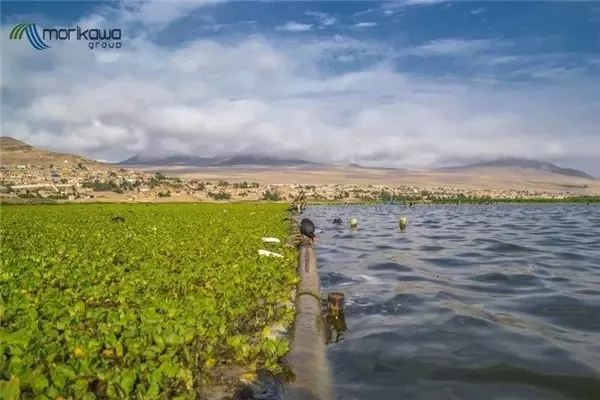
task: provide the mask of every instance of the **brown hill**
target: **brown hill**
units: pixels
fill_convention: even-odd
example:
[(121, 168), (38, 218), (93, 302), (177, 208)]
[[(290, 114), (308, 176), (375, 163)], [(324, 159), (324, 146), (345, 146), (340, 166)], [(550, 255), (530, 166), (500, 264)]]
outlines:
[(0, 136), (0, 165), (2, 166), (54, 164), (65, 163), (75, 164), (80, 163), (88, 165), (102, 165), (103, 163), (77, 155), (48, 151), (36, 148), (12, 137)]

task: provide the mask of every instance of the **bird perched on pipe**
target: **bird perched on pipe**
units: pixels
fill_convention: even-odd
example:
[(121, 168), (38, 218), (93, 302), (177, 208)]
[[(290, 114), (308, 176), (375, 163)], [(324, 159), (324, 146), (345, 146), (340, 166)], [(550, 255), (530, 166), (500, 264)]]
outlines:
[(313, 222), (307, 218), (303, 218), (300, 223), (300, 230), (301, 234), (309, 238), (314, 245), (316, 239), (315, 230), (315, 226)]

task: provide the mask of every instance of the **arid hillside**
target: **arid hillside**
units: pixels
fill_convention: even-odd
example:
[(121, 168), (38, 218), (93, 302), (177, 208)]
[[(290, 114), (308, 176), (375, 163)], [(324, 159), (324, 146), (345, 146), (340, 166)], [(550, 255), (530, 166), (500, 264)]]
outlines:
[(21, 165), (35, 165), (66, 164), (72, 164), (83, 163), (87, 165), (95, 165), (99, 166), (104, 165), (100, 162), (89, 159), (78, 155), (48, 151), (36, 148), (24, 142), (10, 137), (2, 136), (0, 139), (0, 166), (7, 167)]

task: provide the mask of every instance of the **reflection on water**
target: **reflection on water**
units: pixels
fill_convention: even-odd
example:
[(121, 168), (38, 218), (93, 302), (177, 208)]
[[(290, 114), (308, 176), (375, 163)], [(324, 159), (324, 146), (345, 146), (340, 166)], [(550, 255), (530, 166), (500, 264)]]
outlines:
[[(358, 206), (314, 207), (305, 211), (320, 231), (317, 253), (324, 292), (334, 291), (345, 293), (345, 321), (348, 329), (340, 342), (328, 345), (328, 351), (338, 399), (501, 400), (600, 399), (600, 207), (580, 205), (423, 206), (408, 208), (397, 206)], [(397, 225), (400, 215), (408, 216), (408, 228), (402, 232)], [(348, 220), (358, 218), (359, 229), (350, 229)], [(335, 217), (341, 217), (345, 224), (333, 224)]]

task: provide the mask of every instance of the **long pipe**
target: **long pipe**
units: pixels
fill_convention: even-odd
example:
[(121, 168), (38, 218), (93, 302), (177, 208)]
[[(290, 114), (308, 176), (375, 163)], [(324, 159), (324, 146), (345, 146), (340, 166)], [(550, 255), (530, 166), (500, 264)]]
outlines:
[(315, 249), (308, 239), (304, 239), (300, 246), (298, 272), (300, 279), (296, 294), (296, 311), (291, 348), (286, 358), (288, 364), (295, 375), (294, 379), (284, 388), (285, 400), (332, 400), (331, 376), (326, 356), (326, 325), (321, 311), (320, 294), (320, 281), (317, 266)]

